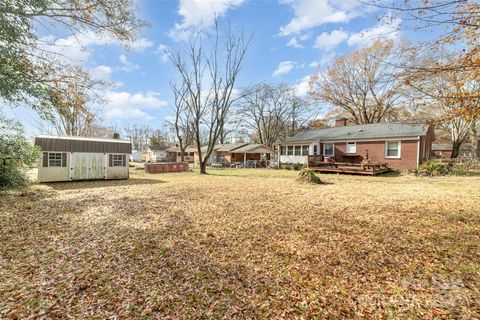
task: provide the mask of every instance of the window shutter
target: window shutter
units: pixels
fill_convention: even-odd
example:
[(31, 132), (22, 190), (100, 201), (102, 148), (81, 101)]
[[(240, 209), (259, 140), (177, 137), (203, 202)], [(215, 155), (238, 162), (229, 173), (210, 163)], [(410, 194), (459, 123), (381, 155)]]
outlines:
[(109, 154), (109, 167), (112, 167), (113, 165), (113, 155), (111, 154)]
[(66, 153), (62, 153), (61, 156), (61, 165), (62, 167), (66, 167), (67, 159), (67, 155)]
[(43, 152), (43, 167), (48, 167), (48, 152)]
[(126, 155), (124, 155), (126, 154), (122, 155), (122, 166), (124, 166), (125, 168), (126, 164)]

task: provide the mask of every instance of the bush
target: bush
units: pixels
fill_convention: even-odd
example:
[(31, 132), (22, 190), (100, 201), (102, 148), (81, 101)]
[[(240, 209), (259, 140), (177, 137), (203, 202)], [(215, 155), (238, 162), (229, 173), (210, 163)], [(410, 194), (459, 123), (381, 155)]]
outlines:
[(432, 159), (420, 164), (418, 172), (422, 175), (432, 176), (439, 175), (445, 175), (450, 174), (452, 165), (453, 164), (449, 161), (445, 162), (445, 161), (437, 159)]
[(282, 169), (287, 170), (292, 170), (292, 166), (289, 164), (282, 164), (281, 167)]
[(310, 169), (306, 168), (304, 169), (302, 169), (297, 178), (297, 181), (304, 183), (319, 184), (324, 184), (324, 183), (315, 173), (315, 172)]
[(26, 175), (26, 171), (30, 169), (35, 161), (37, 161), (39, 156), (39, 150), (35, 147), (25, 138), (23, 129), (19, 122), (7, 118), (0, 114), (0, 189), (15, 188), (25, 186), (28, 182)]
[(476, 158), (471, 158), (473, 159), (466, 159), (459, 162), (455, 162), (451, 170), (452, 174), (457, 175), (476, 175), (480, 174), (480, 160)]
[(293, 163), (293, 169), (297, 171), (305, 168), (305, 166), (304, 165), (299, 163), (295, 163), (294, 165)]

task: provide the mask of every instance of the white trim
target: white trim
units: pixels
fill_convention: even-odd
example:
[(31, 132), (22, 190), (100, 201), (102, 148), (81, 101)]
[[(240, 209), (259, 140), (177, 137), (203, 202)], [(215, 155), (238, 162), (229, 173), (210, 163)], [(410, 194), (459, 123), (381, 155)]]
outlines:
[[(358, 143), (354, 142), (346, 142), (345, 145), (345, 153), (348, 154), (356, 154), (356, 150), (357, 148), (356, 144)], [(353, 152), (349, 152), (348, 147), (349, 144), (354, 144), (354, 150)]]
[[(335, 155), (335, 143), (323, 143), (322, 153), (324, 157), (334, 157)], [(332, 154), (330, 155), (326, 155), (325, 152), (325, 145), (327, 144), (331, 144), (333, 148), (332, 149)]]
[[(385, 158), (392, 159), (400, 159), (401, 157), (401, 140), (387, 140), (386, 142), (385, 140), (384, 154)], [(387, 155), (388, 147), (388, 143), (390, 142), (397, 142), (398, 144), (398, 156), (389, 156)], [(417, 156), (417, 160), (418, 162), (418, 158)]]
[[(48, 167), (62, 167), (62, 152), (47, 152), (48, 162)], [(50, 159), (50, 155), (52, 155), (55, 154), (60, 155), (60, 159), (54, 159)], [(60, 162), (60, 164), (58, 165), (53, 165), (52, 166), (51, 161), (53, 162), (53, 161), (57, 162), (59, 160)]]
[(417, 156), (416, 167), (417, 171), (419, 169), (420, 157), (420, 136), (419, 139), (417, 142)]

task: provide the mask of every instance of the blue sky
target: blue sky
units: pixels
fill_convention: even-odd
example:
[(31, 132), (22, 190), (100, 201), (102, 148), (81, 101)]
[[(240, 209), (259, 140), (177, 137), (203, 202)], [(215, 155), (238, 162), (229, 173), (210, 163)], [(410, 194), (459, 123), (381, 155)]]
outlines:
[[(163, 48), (167, 47), (175, 51), (182, 47), (182, 37), (200, 24), (208, 26), (212, 21), (214, 11), (222, 24), (230, 22), (235, 28), (243, 29), (246, 34), (254, 33), (255, 39), (250, 49), (237, 87), (241, 87), (258, 82), (285, 82), (296, 87), (298, 96), (306, 93), (308, 77), (317, 70), (326, 68), (334, 57), (366, 45), (379, 38), (395, 39), (401, 37), (416, 42), (423, 35), (396, 31), (402, 20), (391, 17), (390, 13), (361, 4), (354, 0), (287, 0), (273, 1), (237, 0), (191, 0), (167, 1), (139, 0), (140, 16), (150, 23), (150, 27), (144, 30), (137, 41), (127, 51), (114, 39), (99, 39), (92, 33), (71, 37), (42, 32), (39, 39), (56, 43), (54, 50), (61, 52), (70, 62), (78, 64), (90, 70), (94, 76), (107, 80), (116, 85), (104, 91), (104, 98), (108, 101), (100, 115), (105, 124), (121, 129), (126, 125), (139, 124), (161, 129), (165, 124), (165, 118), (172, 114), (171, 95), (168, 82), (176, 76), (172, 66), (166, 57)], [(43, 131), (34, 112), (18, 107), (8, 112), (21, 120), (31, 136)]]

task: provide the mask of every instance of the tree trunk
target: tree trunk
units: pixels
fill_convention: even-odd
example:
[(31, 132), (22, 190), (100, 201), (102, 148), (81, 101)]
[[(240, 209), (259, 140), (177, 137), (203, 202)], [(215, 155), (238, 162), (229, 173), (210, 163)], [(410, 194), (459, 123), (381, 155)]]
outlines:
[(480, 134), (475, 126), (472, 126), (471, 131), (471, 140), (473, 149), (472, 151), (473, 153), (473, 157), (478, 158), (480, 158)]
[(200, 161), (200, 174), (207, 174), (206, 169), (206, 161)]
[(458, 157), (461, 145), (462, 145), (462, 142), (460, 141), (454, 141), (452, 146), (452, 150), (451, 157), (453, 159)]

